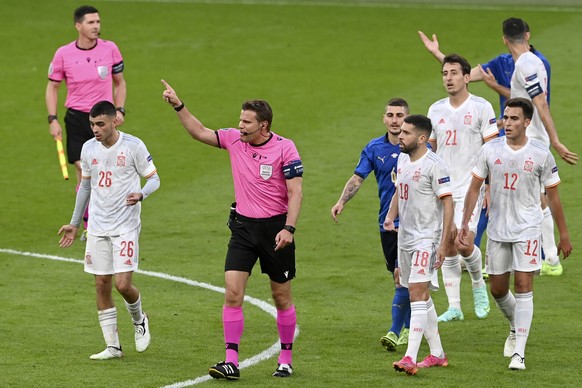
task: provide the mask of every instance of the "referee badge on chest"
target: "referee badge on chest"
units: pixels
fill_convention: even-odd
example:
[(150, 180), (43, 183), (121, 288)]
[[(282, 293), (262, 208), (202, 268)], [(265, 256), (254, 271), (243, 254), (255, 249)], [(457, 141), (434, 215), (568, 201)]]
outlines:
[(260, 164), (260, 173), (261, 177), (265, 180), (268, 180), (272, 175), (273, 170), (273, 166), (271, 165)]
[(97, 69), (99, 77), (103, 80), (106, 79), (106, 78), (108, 74), (108, 67), (106, 66), (97, 66)]

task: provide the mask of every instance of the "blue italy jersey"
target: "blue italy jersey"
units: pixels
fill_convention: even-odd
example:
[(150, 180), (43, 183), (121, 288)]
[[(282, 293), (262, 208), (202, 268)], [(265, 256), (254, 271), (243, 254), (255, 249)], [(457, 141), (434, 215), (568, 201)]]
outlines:
[[(487, 63), (481, 65), (484, 70), (490, 69), (496, 80), (500, 85), (510, 89), (511, 80), (515, 65), (514, 61), (511, 54), (501, 54)], [(548, 75), (547, 90), (547, 102), (550, 103), (550, 82), (551, 76), (550, 65), (547, 59), (538, 51), (532, 46), (531, 47), (530, 51), (536, 55), (543, 63), (546, 69)], [(505, 104), (506, 98), (500, 95), (499, 97), (500, 105), (500, 118), (503, 114), (503, 108)]]
[[(369, 175), (371, 171), (374, 171), (378, 186), (378, 193), (380, 201), (380, 207), (378, 219), (380, 231), (384, 231), (383, 223), (389, 208), (391, 200), (394, 194), (395, 190), (396, 172), (398, 156), (401, 152), (398, 144), (394, 145), (389, 142), (386, 134), (369, 142), (361, 153), (359, 161), (354, 173), (364, 179)], [(395, 220), (395, 226), (398, 226), (398, 220)]]

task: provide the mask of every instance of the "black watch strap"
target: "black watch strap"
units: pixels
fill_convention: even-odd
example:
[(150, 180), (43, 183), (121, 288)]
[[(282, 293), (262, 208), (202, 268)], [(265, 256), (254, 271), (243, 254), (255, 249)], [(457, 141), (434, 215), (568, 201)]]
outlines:
[(57, 120), (58, 120), (58, 119), (57, 115), (48, 115), (48, 123), (50, 124), (52, 121)]
[(124, 117), (126, 114), (126, 109), (125, 111), (124, 107), (117, 107), (116, 110), (120, 112)]
[(296, 228), (290, 225), (286, 225), (282, 228), (288, 231), (292, 234), (294, 234), (296, 229)]

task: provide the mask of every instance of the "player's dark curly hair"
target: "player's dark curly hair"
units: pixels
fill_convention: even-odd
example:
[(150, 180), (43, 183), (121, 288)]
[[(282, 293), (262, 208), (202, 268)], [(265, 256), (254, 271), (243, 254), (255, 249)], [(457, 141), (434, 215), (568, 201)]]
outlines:
[(413, 125), (416, 129), (425, 133), (428, 139), (432, 131), (432, 124), (430, 119), (426, 116), (419, 114), (413, 114), (415, 115), (410, 115), (404, 118), (404, 122)]
[(531, 120), (533, 116), (534, 110), (534, 108), (532, 104), (528, 99), (522, 98), (512, 98), (508, 100), (507, 100), (505, 104), (505, 107), (512, 107), (521, 108), (524, 114), (525, 118)]
[(443, 60), (443, 66), (447, 63), (457, 63), (461, 66), (462, 72), (463, 75), (467, 75), (471, 73), (471, 66), (469, 62), (463, 57), (457, 54), (452, 54), (446, 55)]
[(111, 102), (107, 101), (100, 101), (93, 106), (89, 114), (90, 116), (94, 118), (103, 115), (111, 117), (116, 117), (117, 111), (116, 113), (116, 108)]

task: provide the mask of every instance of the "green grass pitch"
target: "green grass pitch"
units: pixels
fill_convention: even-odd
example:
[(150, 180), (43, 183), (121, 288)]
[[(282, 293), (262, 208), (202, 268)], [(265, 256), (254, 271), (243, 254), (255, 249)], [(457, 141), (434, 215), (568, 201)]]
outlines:
[[(552, 111), (561, 139), (572, 150), (581, 154), (580, 119), (582, 5), (577, 1), (401, 1), (149, 1), (92, 1), (102, 15), (102, 38), (116, 41), (125, 59), (128, 91), (126, 124), (120, 129), (142, 137), (153, 156), (161, 178), (161, 189), (143, 204), (140, 269), (177, 276), (221, 287), (228, 231), (225, 225), (233, 192), (227, 153), (192, 141), (162, 98), (161, 77), (170, 82), (188, 106), (209, 128), (237, 126), (240, 103), (247, 98), (266, 98), (274, 108), (273, 130), (295, 141), (305, 164), (303, 209), (297, 228), (298, 277), (293, 283), (300, 334), (295, 344), (294, 377), (283, 381), (272, 378), (276, 357), (244, 369), (237, 386), (351, 387), (405, 385), (435, 387), (575, 386), (580, 384), (580, 288), (582, 273), (578, 252), (582, 243), (580, 166), (567, 166), (560, 160), (561, 194), (575, 251), (565, 263), (562, 278), (535, 278), (535, 317), (527, 349), (527, 371), (510, 372), (502, 352), (508, 326), (494, 304), (488, 319), (478, 322), (473, 313), (469, 278), (465, 273), (462, 292), (465, 322), (440, 325), (442, 341), (450, 361), (449, 367), (423, 370), (414, 378), (394, 372), (390, 364), (403, 356), (404, 348), (389, 354), (378, 343), (388, 328), (393, 286), (384, 266), (376, 223), (378, 204), (375, 179), (369, 178), (335, 225), (328, 214), (353, 170), (362, 147), (385, 130), (380, 119), (386, 100), (397, 95), (408, 100), (414, 113), (425, 113), (431, 103), (445, 96), (437, 62), (425, 51), (416, 30), (437, 34), (444, 52), (458, 52), (475, 65), (503, 52), (501, 22), (512, 15), (526, 19), (532, 30), (532, 42), (552, 63)], [(0, 387), (159, 387), (207, 375), (207, 367), (224, 358), (221, 317), (222, 293), (136, 273), (153, 336), (151, 348), (141, 355), (134, 350), (132, 324), (117, 294), (120, 336), (127, 357), (109, 362), (90, 362), (88, 355), (102, 350), (103, 342), (95, 310), (93, 278), (83, 272), (80, 264), (47, 260), (0, 251)], [(71, 16), (79, 1), (2, 0), (0, 16), (0, 82), (2, 86), (0, 138), (0, 248), (80, 259), (84, 255), (82, 242), (66, 250), (58, 249), (57, 229), (69, 220), (74, 204), (74, 172), (69, 182), (62, 179), (54, 144), (49, 135), (44, 100), (48, 65), (56, 48), (77, 38)], [(266, 350), (277, 341), (275, 320), (265, 312), (246, 303), (241, 361)], [(256, 267), (246, 294), (270, 302), (268, 282)], [(490, 100), (498, 110), (497, 97), (482, 84), (472, 84), (469, 90)], [(444, 290), (433, 295), (438, 313), (447, 308)], [(428, 352), (423, 344), (419, 357)]]

